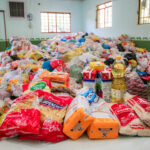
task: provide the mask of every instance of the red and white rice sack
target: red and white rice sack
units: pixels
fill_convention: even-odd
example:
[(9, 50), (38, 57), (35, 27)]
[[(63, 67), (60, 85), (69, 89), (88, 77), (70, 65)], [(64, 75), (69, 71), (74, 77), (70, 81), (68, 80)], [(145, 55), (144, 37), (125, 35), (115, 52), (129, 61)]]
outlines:
[(125, 104), (119, 103), (115, 104), (114, 103), (111, 107), (111, 110), (113, 114), (117, 117), (120, 123), (120, 127), (119, 132), (120, 134), (125, 135), (136, 136), (134, 135), (141, 136), (150, 136), (150, 128), (144, 125), (141, 120), (140, 120), (138, 116), (132, 108)]
[(148, 102), (144, 99), (138, 96), (133, 96), (132, 98), (126, 99), (127, 104), (133, 109), (134, 109), (134, 110), (139, 117), (143, 123), (144, 123), (148, 126), (150, 127), (150, 103)]

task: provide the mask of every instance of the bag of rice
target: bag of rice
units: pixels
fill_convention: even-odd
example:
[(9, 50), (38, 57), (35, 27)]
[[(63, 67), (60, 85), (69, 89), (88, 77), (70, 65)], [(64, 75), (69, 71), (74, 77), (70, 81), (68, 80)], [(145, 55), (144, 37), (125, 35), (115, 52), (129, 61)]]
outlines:
[(133, 109), (127, 105), (126, 104), (118, 103), (119, 104), (114, 104), (111, 106), (111, 110), (113, 114), (117, 117), (120, 123), (120, 126), (119, 133), (123, 135), (127, 135), (136, 136), (134, 135), (141, 136), (150, 136), (150, 128), (146, 126), (141, 121)]
[(146, 100), (138, 96), (133, 96), (132, 98), (128, 99), (126, 99), (127, 104), (133, 109), (134, 109), (134, 110), (143, 123), (144, 123), (148, 126), (150, 127), (150, 103)]

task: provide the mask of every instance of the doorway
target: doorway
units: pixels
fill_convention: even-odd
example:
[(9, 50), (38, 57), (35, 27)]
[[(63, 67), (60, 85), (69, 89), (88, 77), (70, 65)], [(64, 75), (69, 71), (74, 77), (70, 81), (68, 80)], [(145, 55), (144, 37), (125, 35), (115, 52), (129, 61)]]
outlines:
[(1, 43), (0, 44), (4, 44), (6, 50), (7, 46), (7, 38), (6, 25), (5, 15), (5, 11), (4, 10), (0, 10), (0, 39), (5, 39), (1, 41), (0, 40)]

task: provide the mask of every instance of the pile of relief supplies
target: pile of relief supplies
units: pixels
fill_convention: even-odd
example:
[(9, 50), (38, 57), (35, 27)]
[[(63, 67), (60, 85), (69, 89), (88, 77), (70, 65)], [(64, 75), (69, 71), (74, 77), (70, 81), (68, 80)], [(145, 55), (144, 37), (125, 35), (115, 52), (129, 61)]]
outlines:
[[(150, 53), (143, 48), (139, 48), (131, 41), (127, 35), (122, 35), (115, 39), (99, 37), (93, 33), (72, 33), (68, 35), (58, 36), (41, 42), (37, 45), (33, 45), (27, 38), (13, 37), (10, 39), (11, 47), (7, 48), (5, 52), (0, 52), (0, 140), (16, 137), (20, 140), (38, 140), (56, 143), (65, 140), (69, 138), (75, 140), (79, 138), (85, 131), (90, 139), (109, 139), (118, 138), (118, 134), (133, 136), (150, 136)], [(116, 59), (120, 59), (124, 70), (122, 79), (125, 83), (125, 90), (119, 96), (120, 89), (115, 91), (115, 96), (121, 97), (124, 101), (120, 102), (112, 103), (112, 86), (115, 79), (113, 68)], [(116, 72), (117, 70), (122, 65), (117, 65)]]

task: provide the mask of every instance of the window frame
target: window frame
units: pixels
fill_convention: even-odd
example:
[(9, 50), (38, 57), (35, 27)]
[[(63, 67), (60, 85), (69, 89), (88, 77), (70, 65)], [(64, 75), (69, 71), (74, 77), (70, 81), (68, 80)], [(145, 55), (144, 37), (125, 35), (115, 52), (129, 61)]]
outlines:
[[(141, 19), (140, 14), (141, 9), (140, 11), (141, 5), (141, 0), (138, 0), (138, 25), (145, 25), (150, 24), (150, 23), (140, 23), (140, 17)], [(143, 18), (145, 18), (144, 16)]]
[(107, 3), (112, 2), (112, 0), (109, 1), (105, 2), (101, 4), (98, 4), (96, 7), (96, 28), (98, 29), (111, 28), (112, 28), (112, 26), (110, 27), (105, 27), (105, 11), (104, 12), (104, 27), (103, 28), (98, 26), (98, 15), (99, 17), (98, 12), (103, 9), (106, 10), (105, 9), (113, 6), (106, 7), (101, 9), (98, 8), (99, 6)]
[[(26, 1), (24, 0), (19, 0), (21, 1), (17, 0), (9, 0), (8, 2), (9, 16), (10, 18), (21, 19), (25, 19), (26, 17)], [(24, 7), (24, 16), (11, 16), (10, 11), (10, 3), (9, 5), (10, 2), (21, 3), (23, 3)]]
[[(70, 20), (70, 31), (68, 32), (57, 32), (57, 18), (56, 21), (56, 32), (49, 32), (49, 19), (48, 22), (48, 32), (42, 32), (41, 30), (41, 33), (71, 33), (71, 13), (69, 12), (53, 12), (43, 11), (45, 12), (40, 12), (40, 16), (41, 16), (41, 13), (54, 14), (69, 14), (70, 18), (69, 16)], [(42, 21), (40, 17), (41, 25), (42, 23)]]

